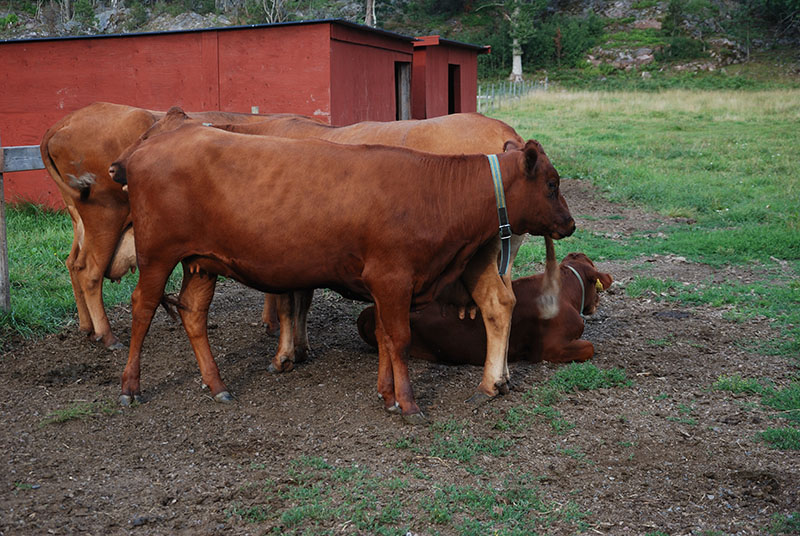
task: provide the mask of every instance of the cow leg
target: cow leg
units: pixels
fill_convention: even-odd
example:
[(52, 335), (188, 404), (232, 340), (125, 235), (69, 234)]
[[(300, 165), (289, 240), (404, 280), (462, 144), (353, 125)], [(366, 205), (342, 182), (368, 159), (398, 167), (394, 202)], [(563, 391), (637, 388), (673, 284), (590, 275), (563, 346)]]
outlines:
[(279, 321), (277, 313), (277, 305), (276, 301), (278, 295), (267, 293), (265, 293), (264, 305), (262, 312), (262, 321), (266, 326), (267, 332), (271, 334), (279, 329)]
[(392, 295), (373, 295), (375, 302), (376, 338), (378, 342), (379, 358), (378, 391), (382, 397), (387, 410), (392, 411), (395, 406), (399, 406), (404, 420), (410, 424), (420, 424), (428, 422), (416, 402), (409, 377), (407, 361), (411, 338), (409, 313), (411, 297), (410, 292), (405, 295), (398, 294), (395, 288)]
[(294, 362), (299, 363), (305, 361), (308, 357), (310, 353), (310, 346), (307, 328), (308, 315), (313, 298), (314, 289), (298, 291), (292, 292), (293, 298), (293, 332), (295, 352)]
[(275, 308), (280, 324), (278, 349), (269, 367), (269, 372), (288, 372), (292, 370), (294, 365), (294, 357), (295, 353), (293, 329), (293, 293), (284, 293), (286, 294), (273, 295)]
[(87, 230), (84, 243), (78, 256), (78, 280), (84, 296), (93, 327), (92, 340), (101, 342), (107, 348), (111, 350), (120, 349), (124, 347), (112, 332), (109, 321), (104, 308), (102, 290), (104, 275), (114, 253), (121, 232), (115, 233), (90, 233)]
[(148, 267), (141, 270), (139, 280), (131, 296), (132, 319), (131, 332), (131, 339), (127, 364), (124, 370), (121, 381), (122, 393), (120, 397), (120, 404), (127, 406), (133, 401), (140, 401), (140, 356), (144, 338), (149, 330), (155, 311), (162, 299), (167, 280), (171, 272), (171, 268)]
[(93, 326), (83, 291), (80, 284), (76, 262), (80, 252), (80, 247), (83, 240), (83, 225), (78, 214), (73, 207), (68, 207), (73, 226), (73, 239), (71, 249), (65, 263), (70, 277), (79, 320), (79, 331), (89, 334), (93, 333)]
[(184, 273), (181, 291), (179, 297), (179, 312), (186, 332), (198, 363), (204, 385), (208, 386), (216, 402), (232, 402), (232, 397), (220, 377), (219, 370), (211, 352), (207, 330), (208, 310), (213, 297), (217, 279), (217, 275), (199, 271), (192, 273), (188, 264), (184, 262)]
[(562, 341), (562, 344), (556, 345), (549, 349), (546, 344), (543, 350), (543, 355), (546, 360), (557, 363), (565, 363), (577, 361), (582, 362), (591, 359), (594, 353), (594, 349), (593, 345), (590, 341), (582, 340), (575, 340), (568, 342)]
[(507, 363), (507, 354), (512, 314), (516, 300), (511, 288), (507, 287), (497, 271), (496, 257), (498, 244), (492, 243), (484, 247), (470, 262), (462, 277), (475, 302), (481, 310), (487, 337), (487, 349), (482, 381), (478, 387), (478, 392), (470, 399), (470, 403), (478, 404), (501, 393), (507, 393), (510, 378)]

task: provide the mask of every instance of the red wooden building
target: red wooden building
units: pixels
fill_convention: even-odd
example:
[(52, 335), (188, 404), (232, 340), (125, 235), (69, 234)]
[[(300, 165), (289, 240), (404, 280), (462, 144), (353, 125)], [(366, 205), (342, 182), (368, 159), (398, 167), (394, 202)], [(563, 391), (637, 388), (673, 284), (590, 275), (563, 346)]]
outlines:
[[(0, 42), (0, 140), (4, 146), (38, 144), (47, 128), (68, 113), (96, 101), (106, 101), (159, 110), (178, 105), (190, 111), (215, 110), (268, 113), (289, 112), (319, 117), (336, 126), (367, 120), (387, 121), (413, 117), (419, 118), (445, 114), (451, 111), (475, 111), (478, 47), (426, 37), (425, 46), (414, 48), (414, 38), (337, 19), (302, 22), (156, 33), (40, 39)], [(6, 199), (12, 202), (23, 199), (62, 207), (58, 190), (44, 171), (13, 173), (6, 176)], [(411, 62), (423, 57), (428, 67), (418, 72)], [(438, 58), (448, 57), (443, 79)], [(425, 105), (414, 104), (413, 98), (426, 98)]]
[(412, 118), (421, 119), (455, 113), (476, 111), (477, 81), (477, 54), (490, 53), (490, 47), (473, 45), (441, 38), (437, 35), (420, 37), (413, 43), (414, 47), (412, 74)]

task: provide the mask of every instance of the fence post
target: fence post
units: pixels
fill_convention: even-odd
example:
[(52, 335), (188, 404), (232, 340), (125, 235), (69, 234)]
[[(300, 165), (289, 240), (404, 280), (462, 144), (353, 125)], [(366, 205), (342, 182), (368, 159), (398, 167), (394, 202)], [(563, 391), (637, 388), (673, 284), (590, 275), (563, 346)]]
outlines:
[(2, 139), (0, 139), (0, 310), (6, 312), (10, 312), (10, 282), (8, 264), (7, 236), (5, 211), (3, 174), (4, 168), (4, 153), (2, 149)]

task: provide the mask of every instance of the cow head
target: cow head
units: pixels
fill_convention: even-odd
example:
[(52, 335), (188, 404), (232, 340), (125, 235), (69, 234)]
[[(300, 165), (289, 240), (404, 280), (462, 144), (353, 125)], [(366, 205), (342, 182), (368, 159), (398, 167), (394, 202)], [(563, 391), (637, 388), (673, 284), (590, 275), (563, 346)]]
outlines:
[[(581, 313), (588, 316), (594, 314), (596, 311), (599, 300), (599, 293), (609, 288), (613, 282), (611, 274), (599, 272), (592, 261), (585, 254), (573, 252), (568, 254), (562, 261), (561, 266), (570, 266), (577, 271), (583, 281), (584, 303), (584, 307)], [(567, 281), (575, 279), (575, 275), (565, 274), (561, 276)]]
[(126, 190), (127, 180), (125, 169), (122, 163), (129, 156), (140, 146), (142, 142), (161, 133), (174, 130), (191, 120), (180, 107), (171, 107), (164, 117), (155, 123), (134, 143), (127, 148), (111, 165), (109, 169), (109, 174), (114, 181), (123, 185), (123, 189)]
[(530, 140), (521, 148), (515, 140), (510, 140), (505, 143), (505, 153), (516, 153), (519, 171), (525, 178), (522, 182), (524, 190), (524, 207), (514, 207), (509, 203), (509, 214), (517, 213), (515, 219), (519, 217), (521, 226), (512, 226), (515, 232), (526, 232), (537, 235), (548, 236), (554, 239), (560, 239), (571, 235), (575, 229), (575, 223), (569, 211), (566, 201), (560, 193), (560, 177), (537, 140)]

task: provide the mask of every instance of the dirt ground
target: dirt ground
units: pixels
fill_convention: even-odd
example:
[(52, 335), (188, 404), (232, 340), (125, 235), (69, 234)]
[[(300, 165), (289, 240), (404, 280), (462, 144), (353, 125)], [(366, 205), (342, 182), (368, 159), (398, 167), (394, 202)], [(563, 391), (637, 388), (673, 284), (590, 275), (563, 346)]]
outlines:
[[(21, 343), (2, 356), (0, 376), (0, 534), (261, 534), (277, 528), (230, 514), (232, 504), (246, 501), (251, 482), (284, 482), (291, 462), (304, 456), (321, 458), (335, 467), (365, 467), (372, 475), (401, 477), (413, 485), (394, 491), (408, 507), (399, 525), (418, 535), (456, 533), (455, 525), (434, 524), (417, 505), (438, 486), (450, 483), (494, 484), (511, 474), (534, 474), (542, 494), (557, 504), (574, 503), (585, 515), (585, 534), (765, 534), (773, 515), (800, 512), (800, 457), (796, 452), (774, 450), (754, 437), (775, 423), (756, 398), (710, 389), (719, 376), (737, 374), (786, 384), (798, 371), (788, 358), (752, 354), (746, 343), (776, 336), (765, 318), (733, 323), (723, 317), (723, 310), (704, 306), (686, 308), (646, 295), (632, 299), (623, 288), (636, 275), (651, 275), (693, 284), (760, 277), (758, 272), (740, 267), (714, 269), (672, 256), (653, 256), (629, 262), (597, 262), (599, 268), (612, 274), (617, 283), (601, 297), (599, 312), (588, 320), (584, 337), (595, 344), (594, 364), (602, 369), (623, 368), (633, 386), (568, 394), (555, 408), (575, 427), (559, 436), (544, 419), (533, 419), (525, 428), (502, 431), (492, 427), (510, 409), (525, 404), (524, 391), (548, 381), (559, 366), (548, 364), (511, 364), (517, 389), (475, 410), (465, 402), (479, 382), (481, 369), (410, 362), (412, 379), (420, 406), (433, 422), (463, 422), (476, 437), (502, 436), (514, 442), (504, 457), (485, 456), (476, 463), (487, 470), (477, 476), (461, 463), (395, 447), (403, 439), (423, 445), (434, 435), (434, 425), (411, 427), (384, 411), (376, 396), (377, 355), (358, 338), (354, 320), (364, 305), (318, 290), (309, 320), (313, 358), (285, 375), (270, 374), (266, 369), (277, 342), (260, 324), (261, 294), (229, 281), (220, 284), (210, 313), (211, 342), (225, 382), (237, 400), (229, 405), (215, 404), (201, 387), (199, 373), (183, 329), (160, 310), (146, 340), (142, 374), (144, 403), (121, 411), (116, 404), (126, 351), (108, 352), (85, 341), (75, 325), (41, 341)], [(584, 182), (565, 180), (562, 188), (579, 225), (613, 235), (655, 229), (663, 219), (606, 202)], [(90, 401), (105, 409), (87, 418), (44, 424), (48, 414)], [(113, 328), (124, 342), (129, 338), (129, 308), (111, 310)], [(572, 534), (577, 528), (560, 517), (539, 534)], [(360, 533), (352, 524), (325, 527), (336, 533)], [(430, 478), (420, 480), (407, 471), (413, 464)]]

